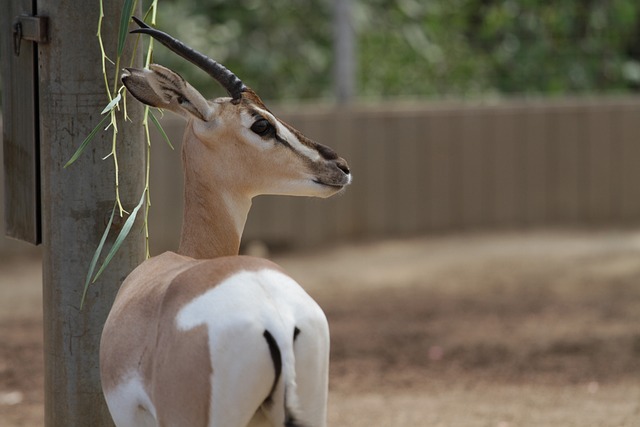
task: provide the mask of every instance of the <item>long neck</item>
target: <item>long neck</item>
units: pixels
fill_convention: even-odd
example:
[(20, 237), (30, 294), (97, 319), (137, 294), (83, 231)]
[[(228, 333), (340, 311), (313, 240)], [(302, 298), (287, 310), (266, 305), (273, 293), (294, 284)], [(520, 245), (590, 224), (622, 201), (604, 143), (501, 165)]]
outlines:
[[(189, 142), (186, 137), (183, 146), (183, 161), (185, 173), (184, 194), (184, 213), (181, 237), (178, 253), (187, 256), (198, 259), (207, 259), (238, 254), (242, 234), (251, 204), (251, 198), (235, 192), (216, 176), (216, 172), (224, 168), (225, 165), (201, 164), (197, 162), (211, 157), (197, 151), (207, 149), (198, 142)], [(192, 145), (187, 148), (186, 144)]]

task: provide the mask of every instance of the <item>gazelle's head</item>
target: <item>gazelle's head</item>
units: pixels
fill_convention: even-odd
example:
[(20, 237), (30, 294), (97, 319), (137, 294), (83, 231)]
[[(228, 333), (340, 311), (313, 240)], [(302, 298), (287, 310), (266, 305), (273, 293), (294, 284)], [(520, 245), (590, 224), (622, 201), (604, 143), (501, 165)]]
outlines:
[(311, 140), (273, 115), (254, 91), (244, 85), (240, 79), (222, 65), (188, 47), (168, 34), (151, 28), (134, 18), (141, 28), (132, 32), (149, 34), (170, 49), (204, 70), (228, 91), (229, 97), (207, 100), (194, 88), (178, 74), (162, 66), (152, 65), (147, 69), (127, 69), (121, 79), (131, 94), (140, 101), (150, 106), (170, 110), (186, 118), (188, 122), (184, 140), (183, 155), (185, 159), (185, 167), (194, 168), (204, 178), (210, 176), (219, 185), (232, 186), (252, 197), (261, 194), (280, 194), (328, 197), (338, 192), (351, 182), (351, 175), (347, 163), (331, 149)]

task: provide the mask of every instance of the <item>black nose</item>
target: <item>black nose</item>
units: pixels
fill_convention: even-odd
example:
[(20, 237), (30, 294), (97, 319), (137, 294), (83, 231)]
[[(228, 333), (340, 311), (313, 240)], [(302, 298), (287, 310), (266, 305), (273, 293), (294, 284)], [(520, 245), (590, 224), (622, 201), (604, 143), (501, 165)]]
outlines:
[(350, 170), (348, 165), (346, 161), (342, 158), (337, 158), (335, 161), (336, 166), (346, 174), (350, 174)]
[(335, 160), (339, 158), (337, 154), (334, 150), (329, 147), (316, 143), (315, 146), (316, 149), (322, 157), (326, 160)]

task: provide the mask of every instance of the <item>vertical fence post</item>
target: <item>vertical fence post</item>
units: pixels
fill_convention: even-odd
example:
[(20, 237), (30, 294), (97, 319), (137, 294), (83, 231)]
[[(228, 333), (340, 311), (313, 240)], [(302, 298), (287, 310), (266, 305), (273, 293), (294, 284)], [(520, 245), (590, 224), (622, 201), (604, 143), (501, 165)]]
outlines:
[[(77, 162), (67, 169), (62, 168), (83, 140), (100, 121), (100, 113), (108, 101), (103, 80), (100, 51), (96, 36), (99, 14), (99, 2), (73, 1), (39, 0), (37, 13), (49, 18), (49, 43), (38, 46), (42, 202), (43, 272), (45, 379), (45, 426), (103, 426), (112, 425), (101, 391), (98, 368), (99, 341), (103, 325), (120, 283), (144, 256), (143, 243), (135, 228), (108, 269), (90, 289), (84, 308), (80, 309), (82, 291), (89, 264), (103, 232), (114, 202), (114, 168), (111, 159), (102, 160), (111, 150), (111, 133), (100, 132)], [(121, 194), (126, 210), (136, 205), (143, 188), (144, 143), (141, 128), (120, 123), (118, 136)], [(109, 57), (115, 60), (115, 49), (123, 1), (104, 1), (103, 40)], [(130, 102), (127, 113), (138, 123), (142, 110), (139, 103)], [(113, 73), (113, 64), (107, 66)]]

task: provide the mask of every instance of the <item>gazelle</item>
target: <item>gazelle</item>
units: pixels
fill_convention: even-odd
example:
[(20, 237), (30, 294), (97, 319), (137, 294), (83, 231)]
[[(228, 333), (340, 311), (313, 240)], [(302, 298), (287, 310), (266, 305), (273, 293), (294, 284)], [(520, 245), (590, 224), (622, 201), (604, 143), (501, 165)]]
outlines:
[(276, 265), (266, 260), (238, 255), (239, 244), (252, 197), (263, 193), (328, 197), (339, 192), (352, 181), (347, 163), (330, 149), (313, 141), (275, 117), (251, 89), (224, 67), (168, 35), (136, 20), (141, 27), (133, 32), (148, 34), (207, 72), (227, 90), (230, 96), (208, 101), (177, 73), (156, 64), (146, 69), (127, 69), (121, 80), (132, 95), (145, 104), (172, 111), (187, 118), (182, 151), (185, 180), (185, 211), (178, 253), (168, 252), (145, 261), (127, 277), (118, 293), (103, 330), (100, 352), (101, 385), (116, 426), (193, 426), (240, 427), (257, 425), (318, 427), (326, 425), (329, 339), (328, 325), (322, 310), (306, 292)]

